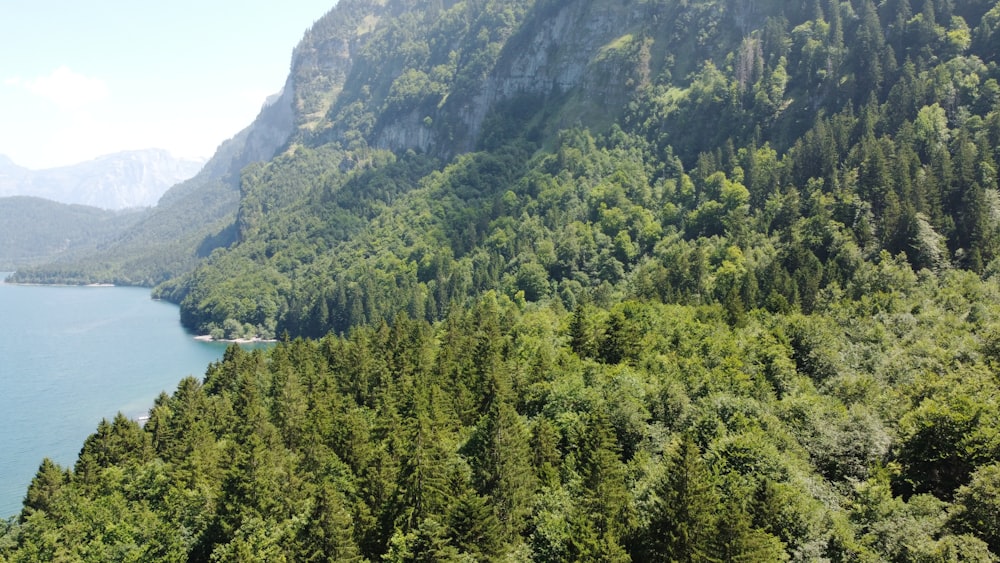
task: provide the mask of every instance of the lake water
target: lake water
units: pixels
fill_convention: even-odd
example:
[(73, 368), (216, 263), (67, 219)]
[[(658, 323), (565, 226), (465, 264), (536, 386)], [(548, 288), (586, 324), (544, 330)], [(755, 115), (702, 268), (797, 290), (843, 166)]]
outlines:
[(85, 438), (95, 431), (101, 418), (111, 419), (120, 411), (133, 419), (144, 415), (161, 390), (171, 395), (180, 379), (188, 375), (202, 377), (208, 364), (222, 357), (226, 345), (197, 341), (179, 325), (177, 306), (152, 300), (149, 291), (141, 288), (16, 286), (0, 283), (0, 519), (18, 514), (27, 486), (45, 456), (65, 467), (72, 467)]

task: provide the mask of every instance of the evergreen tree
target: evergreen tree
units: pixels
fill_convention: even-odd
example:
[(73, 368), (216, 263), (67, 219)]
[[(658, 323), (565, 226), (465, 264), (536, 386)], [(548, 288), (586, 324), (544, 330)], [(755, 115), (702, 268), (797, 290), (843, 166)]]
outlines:
[(413, 420), (405, 441), (410, 447), (403, 457), (398, 483), (398, 501), (396, 526), (405, 532), (415, 527), (427, 517), (439, 518), (446, 513), (451, 499), (448, 484), (447, 452), (443, 451), (443, 436), (435, 432), (427, 415), (421, 411)]
[(607, 414), (602, 408), (591, 414), (584, 443), (580, 453), (581, 493), (582, 497), (578, 503), (589, 519), (589, 527), (595, 539), (594, 554), (601, 561), (626, 561), (628, 557), (621, 544), (621, 539), (632, 531), (633, 517), (628, 491), (625, 487), (625, 469), (618, 455), (618, 447)]
[(45, 513), (53, 511), (56, 507), (61, 490), (70, 482), (70, 474), (49, 459), (45, 457), (28, 487), (19, 517), (19, 521), (23, 523), (33, 514), (37, 512)]
[(535, 421), (531, 438), (532, 462), (536, 470), (540, 485), (544, 487), (553, 487), (559, 484), (559, 475), (558, 470), (561, 465), (560, 453), (558, 449), (559, 438), (558, 431), (546, 417), (538, 417)]
[(647, 560), (666, 560), (682, 562), (703, 562), (717, 559), (717, 532), (722, 505), (713, 475), (703, 460), (697, 446), (688, 438), (684, 438), (666, 463), (665, 474), (655, 489), (656, 497), (651, 509), (649, 526), (640, 532), (637, 548), (632, 557)]
[(472, 554), (481, 560), (489, 560), (498, 556), (503, 543), (503, 529), (487, 498), (479, 495), (470, 489), (456, 501), (449, 518), (449, 526), (452, 543), (462, 552)]
[(323, 482), (313, 500), (312, 510), (305, 525), (301, 530), (297, 548), (303, 561), (338, 561), (351, 562), (364, 560), (354, 538), (353, 521), (346, 498), (333, 482)]
[(433, 518), (428, 518), (420, 522), (420, 526), (410, 533), (403, 535), (399, 532), (393, 537), (389, 551), (381, 560), (393, 563), (420, 563), (459, 562), (464, 560), (457, 548), (450, 543), (445, 526)]
[(478, 492), (490, 498), (506, 539), (521, 533), (531, 508), (530, 503), (537, 487), (537, 480), (531, 465), (530, 435), (520, 416), (507, 401), (497, 396), (476, 428), (476, 433), (467, 446)]
[(894, 58), (889, 56), (889, 50), (886, 44), (877, 10), (871, 0), (862, 0), (859, 12), (859, 21), (854, 39), (854, 51), (855, 57), (851, 64), (856, 71), (855, 102), (861, 102), (870, 94), (877, 95), (882, 92), (887, 77), (893, 72)]
[(588, 308), (584, 305), (580, 304), (574, 310), (569, 328), (570, 334), (570, 345), (573, 351), (582, 358), (594, 358), (597, 354), (597, 336), (592, 317), (588, 312)]
[(74, 467), (74, 478), (88, 485), (97, 485), (101, 471), (116, 465), (134, 466), (149, 460), (153, 454), (149, 435), (142, 430), (136, 422), (128, 419), (120, 411), (110, 424), (105, 418), (98, 425), (97, 432), (89, 437), (85, 441)]

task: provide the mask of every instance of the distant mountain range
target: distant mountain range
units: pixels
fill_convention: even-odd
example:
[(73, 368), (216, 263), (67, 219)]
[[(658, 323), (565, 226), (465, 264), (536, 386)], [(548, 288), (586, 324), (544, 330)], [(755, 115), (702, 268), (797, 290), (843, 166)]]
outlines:
[(31, 196), (69, 204), (79, 204), (106, 209), (119, 209), (154, 206), (167, 189), (194, 176), (205, 165), (203, 160), (181, 159), (160, 148), (119, 152), (74, 165), (40, 170), (31, 170), (17, 165), (6, 156), (0, 155), (0, 196)]

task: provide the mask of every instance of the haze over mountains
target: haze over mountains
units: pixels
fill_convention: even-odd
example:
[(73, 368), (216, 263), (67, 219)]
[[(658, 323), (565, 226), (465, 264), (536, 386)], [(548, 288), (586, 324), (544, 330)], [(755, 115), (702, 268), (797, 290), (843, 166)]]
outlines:
[(68, 204), (78, 204), (112, 210), (154, 206), (164, 192), (172, 186), (194, 176), (204, 166), (204, 160), (178, 158), (161, 149), (146, 149), (115, 153), (72, 165), (40, 170), (32, 170), (18, 165), (5, 155), (0, 155), (0, 197), (13, 196), (31, 196)]

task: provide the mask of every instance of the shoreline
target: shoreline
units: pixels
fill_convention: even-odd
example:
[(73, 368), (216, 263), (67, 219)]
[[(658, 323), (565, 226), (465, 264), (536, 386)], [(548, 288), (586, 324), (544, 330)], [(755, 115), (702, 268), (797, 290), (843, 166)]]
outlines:
[(120, 287), (112, 283), (85, 283), (74, 284), (68, 283), (49, 283), (27, 282), (11, 282), (4, 278), (0, 278), (0, 284), (13, 286), (32, 287), (93, 287), (95, 288)]
[(9, 282), (8, 278), (17, 273), (17, 270), (0, 270), (0, 283), (15, 286), (41, 286), (64, 287), (118, 287), (115, 283), (106, 282), (72, 283), (65, 282), (61, 283), (27, 282)]
[(196, 340), (203, 342), (232, 343), (239, 344), (252, 344), (273, 343), (277, 343), (278, 339), (264, 339), (257, 337), (252, 338), (222, 339), (216, 339), (209, 335), (199, 335), (192, 337)]

